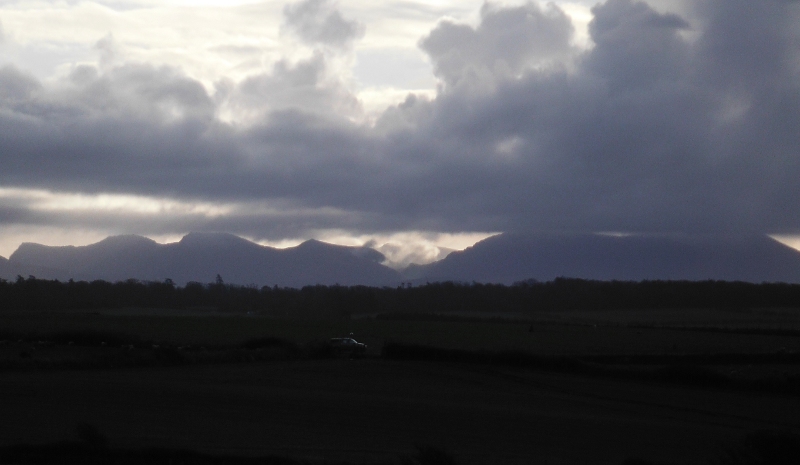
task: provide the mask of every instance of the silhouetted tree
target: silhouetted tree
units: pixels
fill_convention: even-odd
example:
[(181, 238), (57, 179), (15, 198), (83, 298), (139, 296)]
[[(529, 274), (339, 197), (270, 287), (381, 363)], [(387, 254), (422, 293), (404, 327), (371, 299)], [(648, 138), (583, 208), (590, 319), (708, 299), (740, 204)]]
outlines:
[(181, 287), (168, 280), (161, 282), (145, 282), (131, 279), (114, 283), (98, 280), (90, 282), (72, 280), (63, 282), (20, 277), (13, 282), (0, 280), (0, 309), (35, 310), (58, 309), (94, 309), (128, 307), (187, 308), (198, 307), (212, 307), (227, 311), (259, 311), (279, 316), (299, 314), (339, 317), (362, 313), (443, 313), (459, 311), (524, 313), (545, 310), (590, 309), (720, 308), (800, 308), (800, 285), (776, 283), (757, 284), (738, 282), (704, 281), (697, 282), (679, 281), (606, 282), (561, 278), (548, 282), (525, 281), (511, 286), (489, 284), (445, 282), (413, 287), (381, 288), (362, 286), (306, 286), (301, 289), (272, 287), (237, 286), (223, 283), (220, 276), (217, 282), (205, 284), (192, 281)]

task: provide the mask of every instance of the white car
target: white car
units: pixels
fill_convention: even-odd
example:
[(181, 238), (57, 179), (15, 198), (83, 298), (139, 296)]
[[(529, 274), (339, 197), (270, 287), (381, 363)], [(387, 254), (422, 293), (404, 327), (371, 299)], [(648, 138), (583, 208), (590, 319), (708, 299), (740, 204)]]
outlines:
[(362, 343), (357, 342), (355, 339), (347, 337), (348, 338), (333, 338), (328, 342), (334, 351), (343, 353), (356, 354), (360, 354), (365, 353), (367, 349), (367, 345)]

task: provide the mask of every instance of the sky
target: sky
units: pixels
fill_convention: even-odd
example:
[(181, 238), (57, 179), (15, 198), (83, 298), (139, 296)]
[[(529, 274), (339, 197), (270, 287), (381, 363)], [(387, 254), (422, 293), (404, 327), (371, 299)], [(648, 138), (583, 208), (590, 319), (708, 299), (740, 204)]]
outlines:
[(393, 265), (428, 262), (500, 231), (546, 231), (637, 233), (769, 233), (791, 242), (800, 232), (800, 2), (789, 0), (583, 0), (544, 2), (305, 0), (294, 1), (222, 0), (0, 0), (0, 255), (8, 257), (21, 242), (84, 245), (114, 234), (138, 234), (169, 243), (192, 231), (227, 231), (270, 246), (289, 246), (310, 238), (349, 245), (370, 245), (385, 253)]

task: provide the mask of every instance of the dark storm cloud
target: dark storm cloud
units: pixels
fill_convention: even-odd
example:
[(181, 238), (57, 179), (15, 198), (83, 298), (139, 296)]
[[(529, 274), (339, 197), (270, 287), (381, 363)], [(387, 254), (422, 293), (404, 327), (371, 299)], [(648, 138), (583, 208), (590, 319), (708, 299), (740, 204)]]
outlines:
[(290, 31), (304, 41), (312, 45), (325, 45), (342, 48), (348, 46), (355, 40), (363, 36), (365, 27), (357, 21), (345, 19), (335, 6), (332, 0), (304, 0), (284, 7), (285, 29)]
[(87, 192), (106, 190), (117, 191), (147, 192), (154, 186), (167, 187), (170, 179), (177, 179), (181, 169), (188, 169), (197, 163), (214, 161), (218, 168), (225, 166), (228, 151), (216, 152), (225, 137), (219, 133), (212, 134), (216, 127), (213, 103), (200, 84), (169, 68), (158, 68), (142, 65), (126, 65), (100, 76), (95, 68), (83, 66), (76, 69), (59, 89), (45, 91), (35, 79), (10, 66), (0, 70), (0, 130), (4, 136), (0, 141), (3, 185)]
[[(770, 2), (764, 7), (743, 1), (739, 9), (727, 2), (704, 2), (696, 31), (687, 31), (688, 22), (674, 15), (660, 14), (644, 4), (623, 0), (612, 0), (594, 8), (595, 19), (589, 27), (595, 47), (581, 58), (574, 73), (554, 71), (528, 72), (519, 80), (505, 80), (492, 95), (475, 97), (459, 90), (441, 95), (432, 105), (436, 117), (420, 129), (429, 132), (430, 144), (450, 156), (457, 156), (437, 184), (449, 186), (441, 192), (430, 192), (433, 201), (425, 206), (457, 214), (465, 223), (482, 221), (499, 229), (525, 228), (597, 230), (722, 230), (737, 229), (796, 230), (797, 193), (798, 159), (798, 85), (797, 50), (788, 39), (797, 28), (797, 10), (784, 2)], [(721, 77), (732, 76), (768, 75), (742, 86), (728, 86)], [(751, 60), (739, 57), (734, 51), (751, 40), (755, 49), (768, 49), (769, 53), (753, 51)], [(485, 213), (479, 216), (456, 210), (453, 205)], [(719, 75), (727, 66), (739, 72)], [(725, 65), (712, 65), (717, 60), (725, 60)], [(497, 149), (511, 147), (507, 154)]]
[(30, 211), (24, 208), (20, 208), (15, 206), (10, 206), (0, 205), (0, 225), (20, 223), (21, 222), (31, 222), (33, 216)]
[(685, 75), (690, 65), (688, 60), (689, 46), (675, 33), (689, 28), (688, 23), (677, 15), (661, 15), (645, 4), (626, 1), (614, 1), (593, 9), (594, 18), (589, 27), (589, 33), (596, 46), (595, 50), (586, 58), (585, 66), (587, 70), (603, 77), (616, 88), (625, 91), (631, 91), (639, 87), (650, 88), (658, 81), (674, 81)]
[[(68, 81), (53, 89), (12, 66), (0, 71), (0, 185), (80, 192), (115, 192), (203, 201), (242, 202), (242, 207), (225, 216), (179, 215), (172, 220), (176, 231), (214, 229), (274, 239), (326, 228), (342, 228), (360, 232), (401, 230), (484, 231), (534, 229), (596, 231), (800, 231), (800, 41), (800, 4), (781, 1), (699, 0), (691, 19), (658, 12), (643, 2), (611, 0), (595, 7), (589, 31), (595, 47), (578, 54), (569, 44), (573, 28), (556, 7), (484, 7), (477, 28), (443, 22), (421, 41), (444, 85), (434, 101), (412, 96), (384, 113), (373, 128), (349, 121), (358, 103), (341, 83), (330, 77), (320, 53), (298, 63), (278, 62), (270, 72), (220, 86), (213, 96), (177, 69), (125, 64), (102, 72), (92, 67), (77, 67)], [(225, 108), (252, 113), (249, 125), (222, 123), (218, 116)], [(137, 224), (163, 233), (171, 227), (166, 216)], [(129, 221), (100, 214), (80, 221), (98, 225)], [(509, 34), (526, 39), (514, 43)]]

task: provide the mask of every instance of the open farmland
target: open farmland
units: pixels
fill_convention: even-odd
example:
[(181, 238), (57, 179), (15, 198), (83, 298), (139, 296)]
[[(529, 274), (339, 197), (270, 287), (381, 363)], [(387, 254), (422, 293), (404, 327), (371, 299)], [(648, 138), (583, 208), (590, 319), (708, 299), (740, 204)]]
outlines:
[(277, 454), (301, 458), (387, 463), (413, 451), (414, 444), (433, 444), (454, 454), (461, 464), (496, 463), (620, 463), (629, 456), (656, 459), (664, 463), (703, 463), (746, 433), (754, 430), (798, 428), (797, 399), (643, 384), (462, 365), (398, 362), (330, 360), (306, 362), (287, 362), (97, 371), (2, 373), (0, 387), (4, 399), (16, 399), (2, 404), (2, 417), (17, 419), (0, 426), (5, 443), (57, 441), (72, 438), (77, 423), (91, 423), (107, 436), (112, 446), (127, 448), (150, 447), (182, 448), (215, 453), (253, 455)]
[(273, 336), (300, 344), (353, 333), (359, 341), (367, 343), (374, 355), (388, 340), (451, 349), (478, 350), (517, 350), (546, 355), (705, 353), (800, 351), (800, 310), (727, 311), (699, 309), (687, 310), (577, 311), (539, 312), (513, 318), (489, 318), (485, 315), (402, 315), (398, 318), (377, 318), (283, 319), (251, 315), (208, 312), (197, 314), (167, 310), (162, 311), (126, 309), (94, 312), (4, 312), (0, 320), (0, 338), (8, 342), (14, 339), (42, 337), (53, 333), (75, 331), (93, 331), (101, 333), (121, 333), (157, 344), (192, 345), (234, 345), (256, 337)]
[[(710, 463), (748, 434), (765, 430), (792, 431), (800, 430), (800, 393), (797, 388), (800, 336), (793, 331), (794, 311), (660, 310), (652, 316), (646, 311), (582, 311), (540, 312), (520, 319), (459, 315), (310, 319), (283, 319), (252, 315), (126, 309), (91, 312), (5, 312), (2, 317), (0, 389), (2, 417), (16, 419), (0, 426), (0, 448), (21, 443), (46, 444), (75, 439), (77, 425), (90, 424), (108, 439), (109, 447), (131, 450), (153, 447), (190, 450), (228, 456), (282, 456), (301, 460), (358, 463), (397, 463), (415, 456), (415, 445), (430, 445), (450, 453), (459, 464), (599, 463), (618, 464), (635, 457), (662, 464)], [(270, 337), (300, 348), (350, 333), (370, 346), (368, 357), (354, 360), (301, 355), (272, 357), (268, 351), (243, 349), (247, 340)], [(388, 344), (454, 351), (458, 354), (500, 354), (511, 351), (552, 360), (584, 360), (578, 365), (555, 369), (541, 362), (508, 364), (501, 358), (447, 361), (436, 355), (419, 359), (385, 357), (381, 351)], [(58, 334), (107, 336), (108, 341), (74, 344), (48, 341)], [(695, 368), (675, 378), (660, 376), (669, 367), (688, 362)], [(707, 372), (726, 376), (706, 383)], [(173, 358), (159, 357), (166, 347)]]

